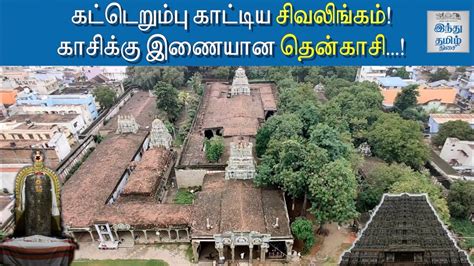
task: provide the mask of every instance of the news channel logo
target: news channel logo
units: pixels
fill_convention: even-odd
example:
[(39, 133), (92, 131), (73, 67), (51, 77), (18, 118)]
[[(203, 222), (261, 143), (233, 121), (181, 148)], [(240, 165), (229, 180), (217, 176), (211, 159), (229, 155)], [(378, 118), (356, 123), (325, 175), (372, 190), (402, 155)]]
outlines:
[(427, 11), (427, 53), (469, 53), (470, 40), (469, 31), (469, 11)]

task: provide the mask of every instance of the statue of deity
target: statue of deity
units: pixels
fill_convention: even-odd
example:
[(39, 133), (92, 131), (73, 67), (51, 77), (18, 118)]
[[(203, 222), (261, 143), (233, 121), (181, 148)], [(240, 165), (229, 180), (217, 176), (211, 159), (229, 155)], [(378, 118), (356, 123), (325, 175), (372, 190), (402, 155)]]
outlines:
[(40, 150), (35, 150), (32, 157), (33, 166), (23, 168), (17, 175), (15, 185), (15, 226), (14, 237), (23, 237), (37, 235), (52, 237), (62, 237), (62, 229), (60, 211), (60, 188), (59, 179), (55, 172), (44, 166), (44, 154)]

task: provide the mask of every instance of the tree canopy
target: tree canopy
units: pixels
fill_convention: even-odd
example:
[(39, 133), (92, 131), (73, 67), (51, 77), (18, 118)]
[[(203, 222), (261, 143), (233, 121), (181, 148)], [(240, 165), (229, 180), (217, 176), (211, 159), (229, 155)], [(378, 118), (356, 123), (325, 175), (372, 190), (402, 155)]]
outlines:
[(434, 73), (430, 73), (429, 76), (429, 81), (432, 82), (438, 81), (441, 80), (448, 80), (450, 79), (450, 75), (449, 71), (445, 68), (438, 68)]
[(158, 81), (154, 87), (154, 93), (157, 97), (156, 101), (158, 109), (165, 111), (168, 117), (171, 121), (175, 121), (179, 114), (181, 108), (178, 97), (178, 92), (171, 84), (160, 81)]
[(368, 142), (372, 148), (372, 152), (377, 156), (390, 163), (393, 162), (403, 163), (412, 167), (418, 169), (424, 165), (428, 158), (428, 149), (424, 142), (420, 126), (417, 122), (413, 121), (405, 120), (395, 114), (382, 114), (379, 118), (368, 132)]
[(451, 185), (448, 197), (448, 204), (451, 215), (456, 218), (465, 219), (469, 219), (471, 214), (474, 213), (474, 181), (469, 181), (457, 180)]
[(457, 138), (461, 140), (466, 140), (470, 141), (474, 140), (474, 129), (471, 128), (468, 122), (459, 120), (449, 121), (445, 123), (441, 124), (440, 128), (438, 132), (432, 139), (432, 143), (437, 146), (442, 146), (448, 137)]
[(417, 103), (417, 98), (419, 95), (418, 89), (418, 85), (416, 84), (412, 84), (414, 85), (409, 85), (403, 88), (397, 95), (395, 99), (394, 106), (396, 110), (400, 113), (410, 108), (412, 108), (416, 107)]
[(116, 92), (110, 88), (105, 86), (100, 86), (94, 90), (93, 94), (95, 98), (99, 103), (101, 107), (101, 108), (106, 109), (111, 107), (114, 105), (117, 98)]
[(340, 223), (355, 218), (358, 214), (355, 207), (355, 201), (357, 190), (357, 184), (355, 175), (348, 162), (343, 159), (339, 159), (323, 166), (321, 172), (314, 178), (310, 179), (309, 186), (311, 204), (310, 212), (313, 214), (320, 225), (330, 222), (336, 222)]
[(313, 223), (309, 220), (301, 217), (297, 217), (291, 224), (291, 230), (296, 239), (302, 240), (304, 243), (305, 247), (304, 251), (307, 252), (314, 245), (315, 241), (313, 226)]
[(218, 162), (224, 151), (225, 147), (223, 138), (219, 136), (215, 136), (205, 142), (205, 151), (206, 157), (209, 162)]
[(408, 79), (410, 78), (410, 74), (406, 69), (405, 67), (402, 67), (398, 68), (391, 68), (387, 71), (387, 75), (394, 77), (399, 77), (403, 79)]

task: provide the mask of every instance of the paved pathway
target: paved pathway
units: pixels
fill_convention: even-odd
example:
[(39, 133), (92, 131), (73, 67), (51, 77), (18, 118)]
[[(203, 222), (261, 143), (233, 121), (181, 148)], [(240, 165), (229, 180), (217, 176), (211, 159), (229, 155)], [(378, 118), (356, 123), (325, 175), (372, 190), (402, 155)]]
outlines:
[(189, 245), (186, 244), (180, 245), (171, 244), (167, 245), (135, 245), (134, 247), (122, 248), (115, 250), (99, 250), (97, 247), (97, 243), (92, 243), (80, 242), (80, 249), (75, 252), (75, 260), (87, 260), (85, 259), (93, 260), (116, 259), (159, 259), (165, 261), (170, 265), (174, 266), (175, 265), (181, 266), (193, 265), (186, 257), (186, 251)]

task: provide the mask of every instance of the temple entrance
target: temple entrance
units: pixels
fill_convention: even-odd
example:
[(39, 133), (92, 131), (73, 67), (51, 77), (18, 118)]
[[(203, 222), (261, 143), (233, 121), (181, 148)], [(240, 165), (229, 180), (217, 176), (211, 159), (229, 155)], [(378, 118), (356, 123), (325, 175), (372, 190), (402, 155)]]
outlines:
[(285, 241), (280, 241), (276, 242), (269, 242), (269, 246), (268, 251), (265, 257), (267, 258), (265, 259), (285, 259), (287, 253)]
[(121, 247), (130, 247), (134, 245), (134, 239), (131, 232), (129, 231), (117, 231), (117, 232), (119, 239)]
[(235, 249), (235, 259), (236, 261), (240, 260), (249, 261), (250, 251), (250, 250), (249, 246), (236, 246)]
[(215, 242), (200, 242), (200, 244), (198, 250), (199, 257), (199, 261), (217, 261), (218, 259), (218, 252), (215, 248)]
[(207, 129), (204, 131), (204, 135), (206, 139), (212, 139), (210, 138), (214, 137), (214, 135), (213, 130), (209, 129)]
[(265, 120), (267, 120), (276, 113), (274, 112), (276, 111), (267, 111), (265, 115)]
[(88, 232), (73, 232), (74, 238), (76, 241), (77, 242), (92, 242), (91, 234)]

